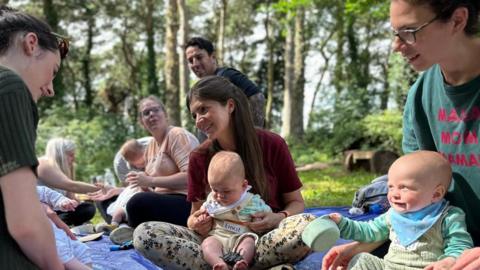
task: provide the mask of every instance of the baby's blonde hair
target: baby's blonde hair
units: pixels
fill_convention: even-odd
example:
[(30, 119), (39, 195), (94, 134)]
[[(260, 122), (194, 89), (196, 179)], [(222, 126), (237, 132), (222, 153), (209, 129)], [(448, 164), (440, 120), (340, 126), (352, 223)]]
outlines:
[(244, 164), (241, 158), (237, 153), (230, 151), (220, 151), (215, 154), (212, 158), (209, 165), (208, 170), (208, 178), (210, 183), (211, 176), (214, 175), (218, 176), (221, 178), (225, 178), (233, 175), (238, 176), (245, 178), (245, 171)]
[(131, 162), (139, 157), (144, 155), (144, 150), (145, 150), (144, 146), (135, 139), (130, 139), (123, 144), (120, 150), (121, 155), (129, 162)]

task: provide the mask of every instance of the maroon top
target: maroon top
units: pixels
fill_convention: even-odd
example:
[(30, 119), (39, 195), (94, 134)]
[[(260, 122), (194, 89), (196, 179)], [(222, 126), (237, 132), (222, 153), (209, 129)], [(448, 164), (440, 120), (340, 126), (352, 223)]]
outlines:
[[(283, 201), (282, 194), (292, 192), (302, 187), (302, 184), (296, 172), (293, 160), (291, 156), (286, 143), (279, 135), (265, 130), (258, 129), (256, 130), (263, 155), (264, 167), (270, 193), (270, 198), (266, 203), (276, 212), (284, 209), (285, 205)], [(200, 149), (191, 152), (189, 161), (188, 178), (188, 189), (187, 200), (191, 202), (204, 201), (209, 190), (209, 186), (207, 180), (208, 165), (211, 157), (208, 151), (203, 151)]]

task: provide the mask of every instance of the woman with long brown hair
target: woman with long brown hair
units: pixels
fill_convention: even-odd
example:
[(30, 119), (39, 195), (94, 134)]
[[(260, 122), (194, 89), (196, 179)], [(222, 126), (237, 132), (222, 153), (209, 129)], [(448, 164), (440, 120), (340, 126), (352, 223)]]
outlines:
[(257, 220), (249, 224), (250, 229), (261, 235), (257, 247), (253, 268), (261, 269), (282, 263), (294, 262), (302, 258), (309, 251), (301, 240), (301, 231), (314, 217), (303, 213), (304, 203), (300, 190), (302, 185), (296, 173), (293, 161), (285, 142), (280, 136), (265, 130), (255, 129), (246, 96), (236, 87), (223, 77), (210, 76), (201, 79), (192, 88), (187, 98), (187, 104), (198, 128), (208, 136), (207, 140), (190, 155), (187, 198), (192, 204), (191, 214), (188, 220), (188, 228), (161, 222), (147, 222), (138, 226), (134, 234), (134, 245), (136, 249), (159, 266), (169, 269), (209, 269), (209, 265), (198, 255), (201, 251), (200, 243), (212, 225), (212, 217), (204, 218), (206, 212), (200, 209), (208, 191), (207, 170), (211, 157), (217, 152), (223, 150), (233, 151), (239, 154), (245, 164), (246, 176), (252, 187), (252, 191), (260, 195), (272, 209), (274, 213), (257, 213), (252, 216)]

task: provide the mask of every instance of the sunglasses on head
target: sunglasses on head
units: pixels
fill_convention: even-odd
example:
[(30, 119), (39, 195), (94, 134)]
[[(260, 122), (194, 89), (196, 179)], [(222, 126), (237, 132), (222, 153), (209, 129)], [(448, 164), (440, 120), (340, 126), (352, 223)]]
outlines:
[(62, 60), (63, 59), (64, 59), (68, 53), (69, 49), (69, 38), (65, 36), (58, 34), (54, 32), (48, 32), (57, 39), (59, 52)]

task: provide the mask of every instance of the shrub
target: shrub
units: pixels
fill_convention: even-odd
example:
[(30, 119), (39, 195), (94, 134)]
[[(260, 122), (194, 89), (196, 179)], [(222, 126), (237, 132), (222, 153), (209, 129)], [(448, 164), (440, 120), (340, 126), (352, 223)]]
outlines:
[(402, 143), (402, 113), (399, 111), (390, 110), (392, 111), (385, 111), (381, 113), (369, 115), (362, 120), (362, 124), (364, 128), (364, 136), (368, 144), (369, 145), (377, 150), (388, 150), (393, 151), (399, 154), (402, 153), (401, 145)]

